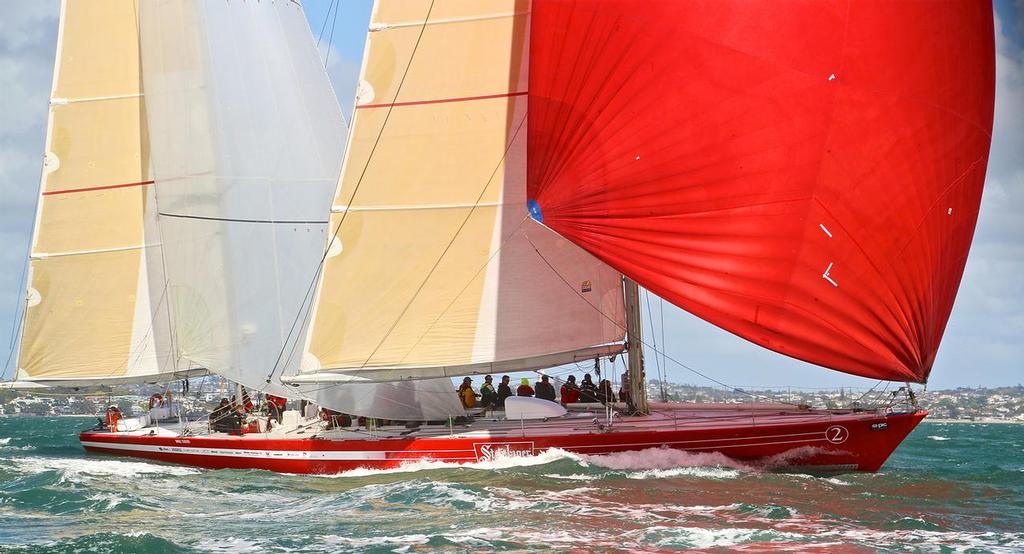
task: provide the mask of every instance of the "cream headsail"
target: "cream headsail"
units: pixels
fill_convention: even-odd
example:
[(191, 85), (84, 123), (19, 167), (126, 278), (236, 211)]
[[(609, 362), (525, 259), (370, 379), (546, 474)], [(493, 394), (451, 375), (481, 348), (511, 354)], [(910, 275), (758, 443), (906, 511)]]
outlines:
[(21, 336), (15, 387), (68, 386), (162, 381), (202, 372), (186, 362), (178, 364), (173, 353), (160, 239), (155, 227), (155, 208), (150, 170), (149, 139), (145, 123), (145, 98), (141, 80), (136, 3), (117, 0), (99, 0), (87, 2), (63, 2), (62, 6), (46, 143), (46, 152), (34, 231), (31, 245), (26, 308)]
[(510, 0), (482, 2), (417, 0), (374, 4), (349, 146), (332, 208), (328, 248), (299, 375), (287, 379), (294, 382), (358, 379), (392, 380), (542, 368), (621, 351), (624, 319), (621, 275), (526, 215), (526, 100), (528, 71), (529, 2)]

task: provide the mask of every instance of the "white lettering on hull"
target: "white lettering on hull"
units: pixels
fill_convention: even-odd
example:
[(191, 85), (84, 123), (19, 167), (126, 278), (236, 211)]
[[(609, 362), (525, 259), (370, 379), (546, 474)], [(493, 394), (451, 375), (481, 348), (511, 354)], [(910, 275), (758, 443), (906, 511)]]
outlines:
[(535, 454), (534, 442), (505, 442), (503, 443), (474, 443), (473, 446), (478, 461), (493, 461), (499, 457), (522, 456), (527, 456)]

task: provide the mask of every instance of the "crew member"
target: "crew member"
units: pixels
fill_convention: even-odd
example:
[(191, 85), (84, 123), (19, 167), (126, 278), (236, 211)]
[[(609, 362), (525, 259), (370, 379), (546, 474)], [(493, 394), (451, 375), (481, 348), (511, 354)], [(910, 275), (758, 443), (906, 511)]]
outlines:
[(123, 415), (120, 409), (115, 405), (110, 405), (106, 411), (106, 422), (108, 427), (111, 432), (118, 432), (118, 422), (122, 419)]
[(498, 395), (492, 383), (492, 376), (487, 374), (484, 379), (485, 383), (480, 388), (481, 403), (485, 409), (491, 409), (496, 408)]
[(594, 402), (598, 402), (597, 395), (597, 388), (593, 382), (590, 374), (586, 373), (580, 386), (580, 401), (585, 403)]
[(504, 409), (505, 400), (512, 395), (512, 391), (510, 387), (510, 377), (506, 375), (502, 377), (502, 379), (497, 390), (498, 408)]
[(553, 385), (549, 381), (549, 377), (546, 375), (542, 375), (540, 381), (536, 383), (536, 398), (547, 400), (554, 402), (556, 398), (556, 392)]
[(268, 416), (268, 430), (270, 427), (269, 422), (272, 421), (277, 423), (281, 423), (281, 411), (275, 402), (269, 400), (268, 396), (268, 400), (265, 404), (264, 408)]
[(227, 398), (222, 398), (217, 408), (211, 413), (210, 420), (212, 430), (216, 432), (222, 432), (226, 433), (239, 432), (241, 424), (239, 415), (237, 410)]
[(524, 397), (534, 397), (534, 390), (529, 384), (529, 378), (522, 378), (521, 383), (517, 389), (517, 396)]
[(610, 381), (605, 379), (600, 382), (598, 389), (597, 396), (598, 401), (604, 404), (615, 402), (615, 398)]
[(562, 386), (560, 391), (561, 403), (564, 407), (564, 405), (578, 402), (580, 397), (580, 390), (576, 383), (576, 377), (573, 375), (569, 375), (566, 382)]
[(349, 419), (347, 424), (344, 420), (346, 416), (340, 412), (326, 408), (320, 408), (320, 418), (327, 423), (326, 430), (335, 429), (350, 424), (351, 420)]
[(630, 406), (632, 402), (631, 395), (631, 388), (629, 376), (629, 371), (622, 373), (621, 383), (618, 396), (619, 396), (619, 400)]
[(248, 413), (252, 411), (254, 407), (253, 403), (245, 387), (241, 387), (241, 405), (245, 413)]
[(458, 393), (463, 406), (467, 410), (475, 407), (477, 397), (482, 396), (474, 391), (471, 384), (472, 379), (468, 376), (464, 378), (458, 390)]

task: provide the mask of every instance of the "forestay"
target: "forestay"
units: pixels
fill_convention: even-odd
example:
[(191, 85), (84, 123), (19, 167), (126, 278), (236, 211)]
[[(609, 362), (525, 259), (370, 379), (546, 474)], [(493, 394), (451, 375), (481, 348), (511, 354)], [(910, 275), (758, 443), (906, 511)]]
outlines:
[(391, 380), (547, 367), (622, 350), (623, 312), (620, 274), (527, 216), (526, 165), (529, 1), (413, 1), (375, 3), (361, 73), (352, 132), (331, 214), (327, 252), (298, 381), (362, 379)]

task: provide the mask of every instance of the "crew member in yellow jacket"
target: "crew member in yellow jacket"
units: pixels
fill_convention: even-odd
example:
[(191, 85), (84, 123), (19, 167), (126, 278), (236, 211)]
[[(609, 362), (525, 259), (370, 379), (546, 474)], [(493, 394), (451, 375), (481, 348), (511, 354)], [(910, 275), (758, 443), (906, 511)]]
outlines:
[(465, 377), (461, 385), (458, 390), (458, 393), (463, 406), (466, 409), (473, 409), (476, 405), (476, 398), (481, 396), (473, 390), (471, 383), (472, 379), (469, 377)]

